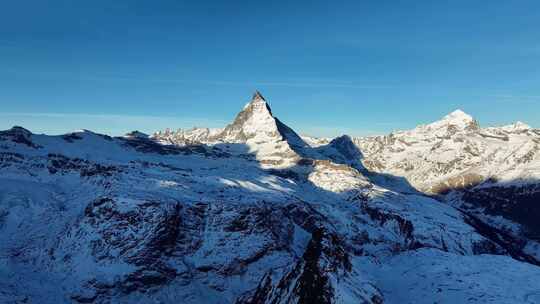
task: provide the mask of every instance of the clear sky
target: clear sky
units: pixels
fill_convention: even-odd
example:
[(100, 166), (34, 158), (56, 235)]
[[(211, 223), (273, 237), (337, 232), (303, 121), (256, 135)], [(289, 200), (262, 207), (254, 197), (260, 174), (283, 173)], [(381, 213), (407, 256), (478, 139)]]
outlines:
[(220, 127), (230, 122), (256, 89), (261, 91), (278, 117), (301, 133), (326, 136), (341, 134), (362, 135), (384, 133), (435, 120), (458, 108), (474, 116), (483, 126), (504, 124), (519, 120), (540, 128), (540, 1), (421, 1), (144, 1), (124, 0), (64, 1), (3, 1), (0, 11), (0, 129), (21, 125), (35, 132), (61, 133), (84, 128), (115, 135), (136, 129), (149, 132), (159, 129), (198, 126)]

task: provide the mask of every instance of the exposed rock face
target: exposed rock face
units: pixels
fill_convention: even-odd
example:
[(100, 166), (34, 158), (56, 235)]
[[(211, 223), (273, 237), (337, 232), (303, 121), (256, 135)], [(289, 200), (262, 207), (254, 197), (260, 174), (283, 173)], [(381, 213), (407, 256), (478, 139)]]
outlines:
[(9, 140), (16, 143), (23, 144), (30, 147), (35, 148), (39, 148), (39, 145), (34, 144), (31, 140), (31, 136), (32, 134), (30, 131), (18, 126), (14, 126), (14, 127), (8, 130), (4, 131), (0, 131), (0, 139), (3, 140)]
[(51, 153), (47, 155), (47, 169), (50, 174), (69, 174), (74, 172), (78, 173), (82, 177), (87, 177), (96, 175), (107, 176), (111, 176), (115, 173), (121, 169), (113, 166), (107, 166), (95, 163), (90, 162), (79, 158), (69, 158), (60, 154), (55, 154)]
[(504, 185), (492, 184), (487, 183), (479, 187), (465, 190), (461, 199), (472, 206), (483, 209), (487, 214), (497, 216), (502, 216), (523, 226), (522, 231), (528, 238), (540, 242), (540, 224), (538, 220), (540, 217), (540, 184)]
[(334, 149), (339, 153), (330, 153), (326, 152), (325, 154), (332, 155), (333, 160), (338, 163), (354, 165), (359, 164), (359, 163), (363, 157), (362, 153), (359, 150), (354, 144), (351, 137), (344, 135), (333, 139), (327, 146)]
[(125, 137), (130, 138), (136, 138), (145, 139), (149, 138), (149, 135), (141, 132), (139, 131), (133, 131), (126, 134)]
[(259, 303), (346, 303), (337, 290), (342, 289), (348, 289), (356, 295), (361, 303), (371, 303), (376, 304), (383, 303), (383, 296), (375, 286), (368, 283), (361, 288), (349, 277), (352, 269), (349, 255), (342, 246), (339, 239), (336, 235), (330, 234), (323, 228), (317, 228), (312, 232), (312, 236), (300, 261), (288, 272), (276, 282), (272, 282), (272, 275), (268, 274), (264, 276), (256, 290), (251, 296), (239, 299), (238, 303), (252, 304)]
[(228, 142), (245, 142), (250, 139), (257, 137), (277, 138), (281, 141), (281, 135), (278, 129), (276, 121), (273, 116), (270, 108), (266, 101), (259, 92), (256, 92), (252, 99), (236, 117), (232, 124), (228, 125), (218, 137)]
[(58, 245), (51, 248), (50, 254), (53, 260), (62, 261), (61, 269), (70, 272), (77, 272), (80, 267), (90, 267), (94, 269), (106, 268), (110, 265), (118, 265), (115, 277), (104, 279), (95, 271), (80, 272), (84, 291), (73, 291), (71, 298), (81, 302), (89, 297), (94, 300), (98, 297), (111, 296), (115, 294), (128, 294), (136, 291), (145, 292), (171, 282), (176, 276), (176, 270), (167, 260), (174, 252), (181, 235), (183, 225), (181, 215), (182, 206), (178, 202), (143, 201), (135, 201), (106, 197), (101, 197), (90, 202), (84, 210), (84, 216), (72, 226), (65, 235), (58, 237)]

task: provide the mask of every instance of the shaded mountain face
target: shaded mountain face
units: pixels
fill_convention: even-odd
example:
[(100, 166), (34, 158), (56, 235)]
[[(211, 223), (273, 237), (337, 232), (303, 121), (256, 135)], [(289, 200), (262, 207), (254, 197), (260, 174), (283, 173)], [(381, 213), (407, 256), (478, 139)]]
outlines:
[[(368, 170), (367, 164), (379, 153), (388, 153), (397, 142), (411, 140), (406, 136), (392, 135), (379, 140), (365, 139), (369, 147), (381, 147), (378, 153), (359, 148), (358, 139), (343, 136), (330, 141), (310, 139), (311, 147), (290, 128), (277, 119), (260, 93), (256, 93), (231, 124), (222, 129), (196, 129), (178, 132), (161, 132), (149, 137), (139, 131), (115, 138), (85, 130), (60, 136), (37, 135), (18, 127), (0, 133), (0, 303), (191, 303), (492, 303), (533, 303), (539, 301), (538, 284), (540, 273), (538, 248), (520, 235), (486, 222), (485, 213), (470, 212), (454, 201), (442, 202), (417, 191), (404, 191), (394, 185), (404, 177)], [(534, 131), (520, 125), (496, 131), (479, 129), (476, 123), (461, 113), (454, 113), (444, 122), (417, 130), (429, 144), (441, 137), (472, 136), (479, 132), (499, 137), (528, 136)]]

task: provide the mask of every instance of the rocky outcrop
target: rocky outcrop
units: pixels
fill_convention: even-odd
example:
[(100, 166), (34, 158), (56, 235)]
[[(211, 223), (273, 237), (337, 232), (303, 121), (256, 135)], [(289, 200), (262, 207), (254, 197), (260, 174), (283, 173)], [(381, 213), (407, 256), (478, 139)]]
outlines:
[(345, 278), (351, 273), (352, 269), (349, 255), (342, 246), (341, 241), (337, 235), (330, 233), (324, 228), (318, 226), (311, 234), (311, 238), (304, 253), (298, 262), (278, 280), (274, 282), (271, 274), (265, 275), (256, 289), (249, 295), (239, 298), (236, 304), (291, 303), (305, 304), (310, 303), (346, 303), (335, 290), (351, 288), (361, 302), (377, 304), (383, 303), (383, 296), (373, 285), (355, 286)]
[[(67, 238), (60, 240), (61, 244), (55, 251), (56, 258), (69, 264), (73, 261), (80, 261), (80, 253), (89, 252), (92, 258), (91, 263), (98, 265), (106, 265), (111, 263), (131, 265), (128, 271), (117, 277), (113, 282), (101, 280), (97, 278), (89, 278), (86, 284), (89, 288), (95, 288), (93, 295), (108, 296), (118, 293), (127, 294), (136, 291), (145, 291), (166, 284), (175, 278), (176, 274), (174, 267), (168, 265), (166, 257), (170, 257), (176, 249), (177, 242), (180, 237), (182, 223), (181, 204), (177, 202), (139, 201), (137, 202), (108, 197), (101, 197), (89, 203), (85, 209), (83, 218), (70, 230)], [(73, 294), (75, 298), (81, 299), (81, 295)]]
[(121, 172), (120, 168), (113, 166), (102, 165), (98, 163), (94, 163), (78, 158), (70, 158), (60, 154), (51, 154), (53, 153), (47, 155), (47, 169), (50, 174), (67, 174), (73, 172), (78, 172), (81, 177), (104, 176), (109, 177), (116, 173)]
[(14, 126), (14, 127), (8, 130), (4, 131), (0, 131), (0, 140), (7, 140), (11, 141), (15, 143), (22, 144), (32, 148), (40, 148), (40, 146), (39, 145), (34, 143), (31, 138), (32, 134), (29, 130), (23, 128), (18, 126)]

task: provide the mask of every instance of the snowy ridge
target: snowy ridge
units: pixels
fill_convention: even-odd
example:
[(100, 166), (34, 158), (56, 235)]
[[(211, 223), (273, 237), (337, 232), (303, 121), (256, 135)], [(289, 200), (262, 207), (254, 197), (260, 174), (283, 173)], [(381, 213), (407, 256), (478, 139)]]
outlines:
[(151, 136), (158, 141), (163, 144), (167, 144), (186, 145), (207, 142), (209, 138), (215, 137), (215, 136), (223, 131), (223, 129), (200, 128), (195, 127), (187, 130), (181, 129), (177, 129), (176, 131), (172, 131), (169, 129), (162, 131), (158, 131)]
[(441, 193), (452, 189), (472, 186), (490, 178), (509, 181), (518, 178), (525, 180), (534, 180), (540, 178), (540, 170), (536, 170), (540, 162), (540, 131), (533, 129), (522, 123), (496, 128), (480, 128), (478, 123), (470, 115), (458, 110), (446, 116), (442, 120), (407, 131), (401, 131), (383, 136), (352, 139), (363, 154), (363, 163), (371, 170), (405, 177), (416, 188), (429, 193)]

